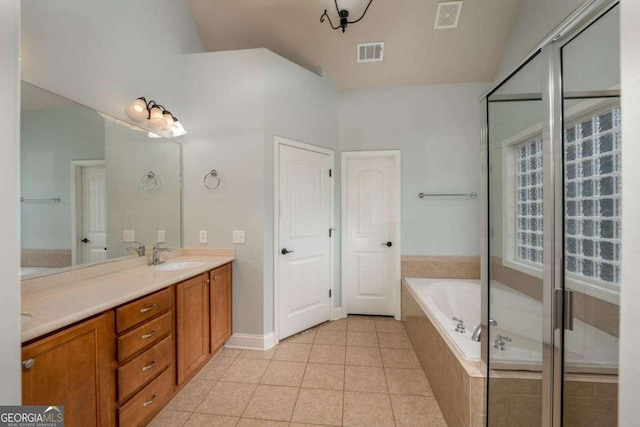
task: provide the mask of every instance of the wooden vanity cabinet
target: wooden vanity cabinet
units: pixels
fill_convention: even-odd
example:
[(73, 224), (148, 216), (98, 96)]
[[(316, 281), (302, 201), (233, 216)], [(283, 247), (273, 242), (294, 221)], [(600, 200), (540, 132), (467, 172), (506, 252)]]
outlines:
[(119, 427), (138, 426), (147, 422), (167, 404), (175, 390), (174, 371), (175, 360), (174, 353), (175, 346), (174, 287), (169, 287), (119, 307), (115, 309), (117, 338), (117, 371), (116, 369), (118, 415)]
[(209, 274), (205, 273), (176, 285), (176, 326), (177, 348), (177, 384), (181, 385), (201, 368), (208, 361), (210, 353), (210, 331)]
[(232, 273), (231, 264), (227, 264), (214, 270), (209, 273), (210, 283), (210, 308), (211, 312), (210, 323), (210, 339), (211, 353), (215, 353), (222, 347), (232, 334)]
[(24, 405), (59, 405), (65, 407), (65, 425), (72, 427), (78, 426), (121, 427), (145, 425), (162, 409), (185, 382), (194, 376), (225, 343), (232, 333), (232, 268), (230, 263), (128, 303), (90, 319), (29, 343), (23, 346), (22, 393)]
[(65, 418), (65, 425), (69, 427), (80, 426), (110, 426), (115, 424), (112, 407), (113, 376), (112, 372), (114, 324), (113, 312), (111, 311), (24, 346), (22, 350), (22, 405), (54, 405), (64, 406)]

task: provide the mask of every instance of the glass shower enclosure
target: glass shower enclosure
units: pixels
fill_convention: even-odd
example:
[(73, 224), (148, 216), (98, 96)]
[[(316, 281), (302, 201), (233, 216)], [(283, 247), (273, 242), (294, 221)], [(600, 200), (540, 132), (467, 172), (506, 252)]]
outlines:
[(617, 426), (618, 326), (621, 280), (620, 275), (621, 140), (620, 133), (619, 5), (617, 1), (592, 1), (586, 3), (533, 51), (523, 63), (482, 99), (482, 110), (486, 124), (483, 134), (483, 170), (486, 210), (482, 255), (483, 311), (482, 354), (487, 367), (487, 426)]

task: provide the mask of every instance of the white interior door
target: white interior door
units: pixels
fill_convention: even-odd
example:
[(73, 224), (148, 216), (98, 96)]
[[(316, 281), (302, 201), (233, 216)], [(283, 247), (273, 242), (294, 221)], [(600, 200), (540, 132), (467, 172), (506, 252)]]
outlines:
[(104, 166), (87, 166), (82, 167), (81, 178), (81, 208), (82, 232), (80, 238), (80, 245), (81, 263), (95, 262), (107, 259), (106, 234), (106, 174)]
[(399, 152), (364, 153), (343, 153), (343, 276), (342, 285), (345, 290), (346, 303), (348, 314), (382, 315), (399, 315), (399, 293), (400, 285), (399, 264), (399, 223), (400, 219), (399, 182)]
[(330, 175), (331, 157), (327, 154), (279, 144), (279, 169), (278, 182), (279, 214), (278, 277), (279, 340), (330, 319), (331, 311), (331, 242), (329, 234), (331, 223), (331, 180)]

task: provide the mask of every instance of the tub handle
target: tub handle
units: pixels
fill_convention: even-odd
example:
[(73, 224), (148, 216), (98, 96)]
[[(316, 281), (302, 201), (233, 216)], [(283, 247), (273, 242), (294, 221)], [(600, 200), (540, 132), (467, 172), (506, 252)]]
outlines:
[(466, 328), (464, 324), (464, 320), (461, 319), (456, 317), (452, 317), (452, 319), (458, 323), (456, 327), (455, 331), (462, 334), (466, 333)]

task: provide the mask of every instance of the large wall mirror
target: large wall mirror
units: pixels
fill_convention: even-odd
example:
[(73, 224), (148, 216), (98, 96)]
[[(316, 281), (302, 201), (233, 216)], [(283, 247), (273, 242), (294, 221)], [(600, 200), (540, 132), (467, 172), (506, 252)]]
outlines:
[(21, 131), (21, 274), (23, 279), (62, 271), (66, 269), (138, 254), (132, 248), (143, 244), (148, 247), (159, 241), (170, 247), (181, 247), (181, 145), (27, 83), (22, 81)]

